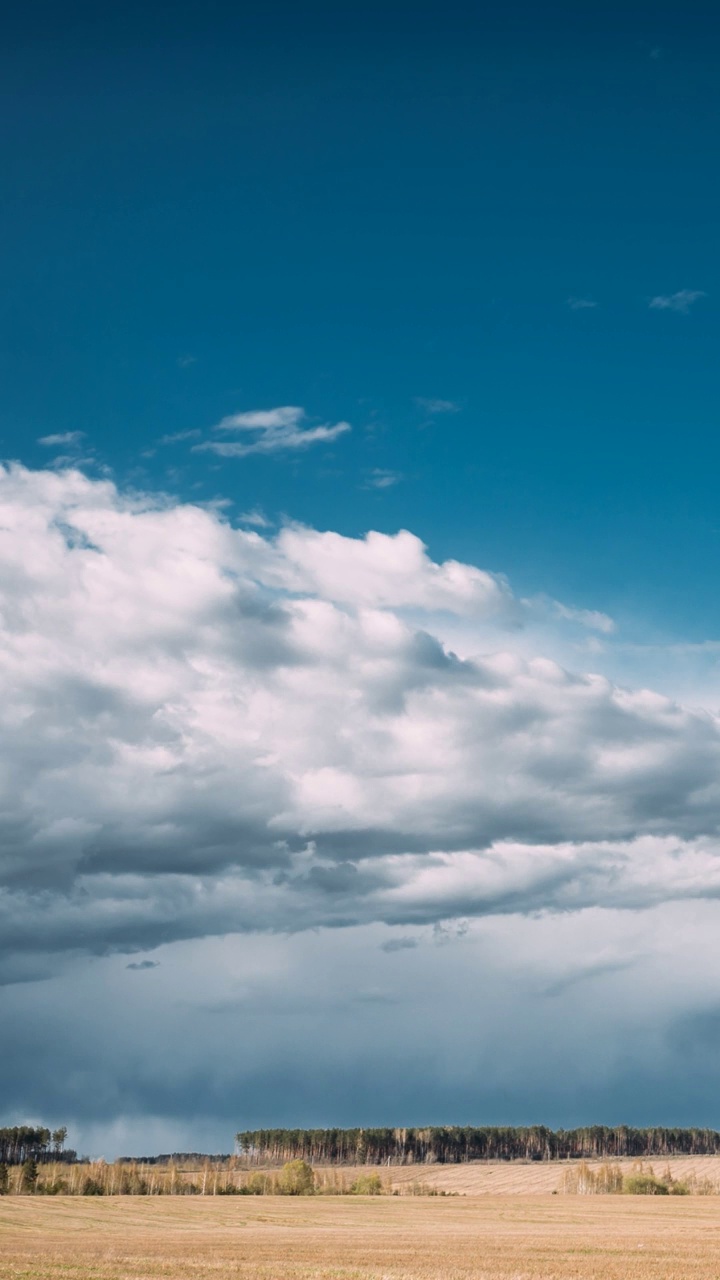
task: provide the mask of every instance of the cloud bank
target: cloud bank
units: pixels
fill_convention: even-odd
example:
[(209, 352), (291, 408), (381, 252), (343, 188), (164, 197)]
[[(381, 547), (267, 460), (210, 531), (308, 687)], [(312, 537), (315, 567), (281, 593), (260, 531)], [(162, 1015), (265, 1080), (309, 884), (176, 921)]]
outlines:
[[(617, 687), (601, 675), (571, 673), (550, 659), (483, 649), (483, 639), (522, 624), (527, 611), (503, 577), (460, 562), (435, 563), (415, 535), (370, 533), (362, 540), (290, 525), (273, 537), (233, 527), (214, 511), (119, 490), (74, 471), (55, 473), (11, 467), (0, 472), (1, 861), (0, 936), (8, 979), (20, 955), (149, 950), (168, 941), (237, 932), (284, 932), (323, 927), (431, 925), (454, 919), (521, 913), (650, 908), (667, 901), (713, 899), (720, 893), (720, 726), (716, 714), (684, 707), (659, 693)], [(466, 620), (480, 656), (458, 656), (441, 643), (436, 623), (448, 614)], [(558, 626), (584, 612), (567, 609)]]

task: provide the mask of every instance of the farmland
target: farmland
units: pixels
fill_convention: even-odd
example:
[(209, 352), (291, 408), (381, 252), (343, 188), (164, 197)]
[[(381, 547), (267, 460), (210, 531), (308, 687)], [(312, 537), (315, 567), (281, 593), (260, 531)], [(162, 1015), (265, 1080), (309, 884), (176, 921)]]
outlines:
[(720, 1200), (714, 1197), (662, 1198), (483, 1195), (446, 1198), (253, 1198), (197, 1197), (56, 1198), (9, 1197), (0, 1203), (0, 1276), (5, 1280), (225, 1280), (441, 1280), (598, 1280), (706, 1280), (720, 1275)]
[[(561, 1188), (562, 1175), (565, 1170), (577, 1166), (577, 1162), (547, 1162), (491, 1161), (455, 1165), (401, 1166), (379, 1171), (390, 1186), (401, 1191), (409, 1190), (415, 1182), (423, 1188), (455, 1195), (534, 1195), (549, 1194)], [(647, 1165), (660, 1174), (668, 1168), (677, 1181), (693, 1178), (711, 1185), (720, 1193), (720, 1156), (679, 1156), (648, 1161)], [(632, 1170), (634, 1161), (626, 1158), (616, 1162), (626, 1174)], [(603, 1162), (590, 1160), (586, 1163), (593, 1170), (599, 1169)]]
[[(379, 1180), (381, 1194), (397, 1196), (521, 1196), (544, 1195), (568, 1190), (567, 1176), (582, 1165), (577, 1161), (520, 1161), (495, 1160), (450, 1164), (390, 1165), (315, 1165), (315, 1188), (320, 1195), (345, 1195), (371, 1174)], [(94, 1163), (40, 1164), (37, 1190), (45, 1194), (60, 1191), (82, 1196), (89, 1182), (95, 1193), (113, 1196), (119, 1192), (157, 1196), (201, 1193), (206, 1199), (244, 1189), (260, 1179), (271, 1192), (279, 1171), (278, 1166), (259, 1166), (235, 1157), (221, 1161), (203, 1158), (160, 1164), (131, 1163), (117, 1164)], [(664, 1157), (643, 1163), (643, 1169), (661, 1176), (667, 1173), (693, 1193), (720, 1195), (720, 1156), (697, 1156)], [(8, 1190), (13, 1194), (22, 1189), (22, 1167), (10, 1168)], [(624, 1158), (612, 1162), (625, 1177), (637, 1168), (635, 1160)], [(581, 1162), (595, 1173), (608, 1165), (602, 1160)]]

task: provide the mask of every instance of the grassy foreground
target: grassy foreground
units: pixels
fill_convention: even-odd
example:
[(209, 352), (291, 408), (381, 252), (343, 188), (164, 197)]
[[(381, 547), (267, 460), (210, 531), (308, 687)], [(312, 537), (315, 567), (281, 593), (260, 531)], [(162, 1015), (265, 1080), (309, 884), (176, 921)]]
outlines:
[(103, 1198), (9, 1198), (0, 1203), (0, 1277), (15, 1280), (210, 1280), (404, 1280), (579, 1280), (713, 1280), (720, 1275), (720, 1202), (713, 1197), (679, 1199), (622, 1197), (482, 1197), (448, 1199), (362, 1198)]

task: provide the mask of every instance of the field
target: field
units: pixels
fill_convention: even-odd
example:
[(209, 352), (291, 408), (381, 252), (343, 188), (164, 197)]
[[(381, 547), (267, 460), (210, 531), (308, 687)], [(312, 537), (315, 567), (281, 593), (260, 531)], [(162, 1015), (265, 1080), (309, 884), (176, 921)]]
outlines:
[[(404, 1196), (420, 1194), (469, 1195), (546, 1195), (563, 1189), (563, 1175), (579, 1165), (579, 1161), (529, 1162), (519, 1161), (475, 1162), (448, 1165), (434, 1164), (379, 1166), (315, 1166), (317, 1190), (323, 1194), (340, 1194), (348, 1192), (357, 1178), (371, 1173), (379, 1176), (384, 1193)], [(120, 1190), (123, 1170), (134, 1170), (135, 1188), (157, 1195), (180, 1190), (206, 1192), (206, 1198), (227, 1190), (242, 1188), (258, 1171), (277, 1176), (279, 1169), (249, 1165), (237, 1158), (224, 1163), (186, 1163), (175, 1166), (138, 1164), (134, 1165), (78, 1164), (73, 1165), (45, 1164), (40, 1166), (39, 1190), (56, 1185), (73, 1193), (80, 1192), (88, 1178), (111, 1196)], [(661, 1176), (669, 1169), (675, 1181), (689, 1183), (692, 1190), (720, 1195), (720, 1156), (680, 1156), (647, 1161), (645, 1167)], [(10, 1189), (14, 1192), (20, 1188), (22, 1170), (17, 1166), (10, 1170)], [(615, 1161), (625, 1175), (632, 1171), (635, 1163), (631, 1158)], [(601, 1169), (603, 1162), (590, 1160), (587, 1164), (591, 1170)]]
[[(410, 1190), (414, 1182), (425, 1188), (456, 1195), (520, 1195), (549, 1194), (560, 1188), (563, 1171), (573, 1167), (573, 1162), (490, 1161), (448, 1165), (397, 1166), (377, 1169), (385, 1183), (401, 1191)], [(690, 1177), (712, 1183), (720, 1195), (720, 1156), (680, 1156), (667, 1158), (654, 1158), (645, 1163), (659, 1175), (669, 1167), (674, 1179), (681, 1181)], [(615, 1162), (628, 1174), (635, 1161), (625, 1158)], [(368, 1170), (364, 1167), (343, 1171), (350, 1179)], [(600, 1168), (603, 1162), (590, 1160), (586, 1163), (594, 1170)]]
[(371, 1280), (646, 1280), (714, 1280), (720, 1276), (720, 1200), (713, 1196), (678, 1198), (631, 1197), (499, 1196), (484, 1195), (447, 1198), (279, 1198), (195, 1197), (53, 1198), (9, 1197), (0, 1203), (0, 1275), (3, 1280)]

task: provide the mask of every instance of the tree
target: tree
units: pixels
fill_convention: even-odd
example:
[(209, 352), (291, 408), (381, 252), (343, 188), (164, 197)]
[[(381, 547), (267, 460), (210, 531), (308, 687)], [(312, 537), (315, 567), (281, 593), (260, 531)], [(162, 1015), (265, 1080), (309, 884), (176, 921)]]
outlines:
[(38, 1167), (36, 1159), (31, 1156), (26, 1159), (22, 1166), (21, 1187), (23, 1192), (31, 1194), (35, 1192), (38, 1179)]
[(0, 1195), (4, 1195), (8, 1194), (9, 1188), (9, 1170), (6, 1163), (0, 1163)]
[(314, 1193), (315, 1185), (314, 1173), (311, 1167), (306, 1161), (299, 1159), (287, 1162), (282, 1169), (278, 1178), (278, 1194), (293, 1195), (309, 1195)]
[(67, 1127), (62, 1127), (52, 1132), (51, 1138), (53, 1145), (54, 1154), (57, 1155), (62, 1151), (67, 1135)]

